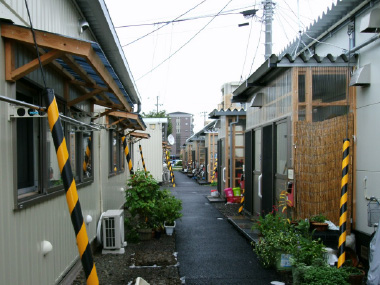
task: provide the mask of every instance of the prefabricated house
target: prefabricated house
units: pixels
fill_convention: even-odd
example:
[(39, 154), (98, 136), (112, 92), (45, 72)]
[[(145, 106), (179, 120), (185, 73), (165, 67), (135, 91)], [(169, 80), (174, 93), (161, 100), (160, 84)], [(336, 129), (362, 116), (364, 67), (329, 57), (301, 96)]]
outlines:
[[(0, 131), (1, 135), (0, 154), (1, 191), (0, 214), (2, 221), (0, 225), (0, 251), (3, 257), (0, 261), (0, 284), (57, 284), (70, 278), (70, 274), (77, 267), (81, 267), (80, 257), (92, 252), (88, 245), (85, 253), (78, 253), (77, 241), (81, 239), (91, 246), (95, 245), (98, 220), (103, 212), (123, 208), (124, 192), (129, 173), (126, 167), (123, 141), (128, 133), (135, 130), (144, 130), (145, 126), (140, 115), (134, 112), (139, 111), (141, 102), (125, 57), (103, 0), (90, 1), (74, 0), (51, 1), (45, 0), (29, 1), (29, 10), (23, 1), (4, 0), (0, 4), (0, 115)], [(62, 125), (53, 125), (59, 130), (63, 130), (61, 138), (64, 156), (57, 158), (46, 112), (47, 103), (44, 99), (46, 87), (53, 89)], [(72, 174), (76, 185), (66, 193), (60, 173), (59, 160), (71, 166)], [(71, 218), (78, 218), (82, 226), (78, 229), (73, 229)], [(66, 201), (76, 197), (75, 211)], [(33, 31), (28, 17), (30, 11)], [(75, 236), (78, 230), (82, 237)]]
[(263, 210), (268, 212), (279, 198), (279, 192), (291, 187), (294, 192), (294, 213), (296, 217), (305, 218), (313, 214), (323, 213), (338, 226), (341, 189), (343, 139), (349, 139), (348, 206), (347, 229), (356, 235), (356, 250), (362, 261), (368, 261), (369, 237), (373, 231), (374, 213), (379, 213), (379, 208), (370, 211), (370, 197), (380, 198), (380, 193), (377, 186), (380, 179), (379, 154), (376, 143), (380, 139), (377, 122), (380, 115), (378, 90), (380, 82), (375, 78), (380, 69), (379, 51), (380, 6), (379, 1), (338, 1), (332, 8), (305, 31), (299, 39), (292, 43), (278, 56), (272, 56), (234, 92), (234, 100), (251, 103), (247, 109), (246, 154), (246, 197), (245, 209), (252, 213), (259, 213)]
[[(205, 138), (205, 152), (206, 178), (206, 182), (216, 182), (217, 172), (213, 170), (216, 170), (217, 162), (217, 147), (218, 129), (217, 125), (219, 121), (218, 120), (214, 120), (207, 125), (200, 131), (200, 135), (203, 135)], [(213, 178), (214, 175), (214, 180)]]
[(165, 155), (163, 151), (162, 143), (163, 143), (162, 139), (163, 137), (162, 133), (165, 128), (165, 126), (168, 122), (168, 118), (142, 118), (146, 126), (146, 130), (143, 132), (149, 135), (149, 139), (143, 139), (141, 140), (137, 138), (135, 140), (133, 155), (133, 168), (142, 170), (143, 168), (142, 158), (140, 152), (139, 145), (141, 145), (144, 160), (146, 168), (155, 179), (159, 182), (163, 182), (163, 165), (165, 162)]
[(217, 179), (218, 185), (218, 191), (222, 198), (225, 196), (224, 189), (229, 188), (240, 187), (240, 180), (243, 173), (244, 159), (244, 135), (246, 115), (246, 111), (243, 109), (238, 110), (236, 109), (217, 110), (215, 109), (209, 114), (209, 118), (219, 120), (219, 127), (217, 145), (217, 171), (218, 175)]

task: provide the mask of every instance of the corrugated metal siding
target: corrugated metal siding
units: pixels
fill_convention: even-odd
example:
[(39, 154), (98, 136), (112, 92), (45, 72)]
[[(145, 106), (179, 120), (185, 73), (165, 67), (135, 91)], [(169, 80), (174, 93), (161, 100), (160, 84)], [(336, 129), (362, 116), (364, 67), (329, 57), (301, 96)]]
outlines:
[[(146, 168), (158, 182), (162, 182), (163, 162), (162, 139), (162, 123), (157, 120), (155, 122), (154, 119), (150, 120), (144, 119), (144, 123), (146, 124), (147, 128), (145, 132), (150, 134), (151, 138), (141, 140), (139, 143), (135, 144), (134, 149), (133, 165), (134, 169), (143, 169), (141, 158), (138, 145), (140, 142), (142, 149)], [(153, 130), (153, 125), (155, 126)]]
[[(78, 251), (64, 192), (59, 196), (19, 211), (13, 211), (14, 199), (13, 171), (15, 167), (13, 154), (16, 146), (12, 140), (12, 126), (16, 121), (8, 121), (8, 103), (0, 102), (0, 160), (0, 179), (2, 186), (0, 190), (1, 199), (0, 212), (0, 231), (2, 235), (0, 242), (0, 251), (5, 258), (0, 258), (0, 284), (54, 284), (71, 267), (78, 258)], [(79, 35), (77, 23), (79, 16), (71, 1), (56, 1), (28, 1), (34, 28), (78, 38), (90, 39), (89, 34)], [(78, 193), (84, 218), (88, 214), (92, 216), (93, 220), (87, 227), (87, 231), (90, 242), (96, 237), (96, 226), (100, 213), (99, 152), (105, 152), (94, 148), (94, 166), (95, 182), (88, 186), (78, 189)], [(2, 15), (6, 15), (17, 24), (28, 25), (28, 21), (24, 1), (15, 0), (9, 1), (4, 1), (12, 10), (3, 11)], [(47, 69), (46, 76), (48, 85), (54, 88), (57, 95), (63, 96), (62, 82), (58, 76)], [(6, 84), (0, 84), (0, 95), (15, 97), (15, 85), (2, 82)], [(44, 257), (40, 250), (40, 245), (43, 240), (50, 241), (54, 249)], [(0, 78), (4, 79), (4, 48), (2, 40), (0, 46)], [(28, 75), (29, 79), (42, 85), (39, 70)], [(21, 64), (34, 57), (25, 56), (18, 56), (16, 60)], [(98, 145), (98, 139), (95, 135), (94, 145)], [(26, 53), (21, 47), (18, 51)], [(4, 5), (0, 3), (2, 10)], [(88, 106), (82, 106), (85, 110)]]
[[(87, 30), (83, 34), (79, 34), (78, 21), (80, 16), (71, 1), (67, 0), (66, 1), (56, 0), (36, 0), (32, 1), (28, 1), (28, 4), (32, 20), (33, 26), (36, 29), (43, 30), (68, 36), (82, 39), (93, 40), (90, 34)], [(29, 21), (24, 1), (16, 0), (5, 0), (5, 3), (15, 12), (10, 14), (12, 16), (12, 20), (17, 24), (29, 26)]]

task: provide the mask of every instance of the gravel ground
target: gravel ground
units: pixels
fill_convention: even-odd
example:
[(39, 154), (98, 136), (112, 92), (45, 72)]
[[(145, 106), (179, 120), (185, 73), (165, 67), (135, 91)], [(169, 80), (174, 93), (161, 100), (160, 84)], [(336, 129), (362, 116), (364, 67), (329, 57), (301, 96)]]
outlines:
[[(142, 241), (138, 243), (128, 243), (124, 254), (101, 254), (101, 250), (94, 253), (94, 259), (100, 284), (113, 285), (130, 284), (134, 284), (137, 277), (141, 277), (151, 285), (172, 285), (183, 284), (179, 273), (179, 265), (176, 258), (175, 241), (175, 232), (171, 237), (163, 233), (159, 239), (153, 238), (148, 241)], [(212, 203), (224, 216), (232, 216), (238, 214), (239, 204)], [(79, 285), (86, 284), (86, 279), (82, 270), (72, 284)]]

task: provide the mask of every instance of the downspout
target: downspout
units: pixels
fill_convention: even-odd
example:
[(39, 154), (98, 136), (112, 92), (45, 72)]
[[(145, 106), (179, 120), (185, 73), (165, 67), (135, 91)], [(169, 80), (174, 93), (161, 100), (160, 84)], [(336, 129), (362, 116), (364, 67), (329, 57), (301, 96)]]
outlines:
[(136, 112), (133, 112), (139, 114), (141, 111), (141, 102), (138, 102), (137, 104), (138, 108)]
[(349, 51), (348, 51), (344, 54), (349, 55), (353, 53), (354, 53), (360, 49), (377, 40), (380, 38), (380, 33), (377, 34), (369, 39), (363, 43), (359, 45), (354, 48), (353, 48)]
[(233, 173), (233, 158), (232, 151), (233, 153), (232, 140), (233, 138), (232, 125), (237, 124), (239, 121), (239, 115), (237, 115), (236, 121), (230, 123), (230, 177), (229, 175), (230, 181), (230, 188), (234, 187), (233, 186), (233, 179), (232, 181)]
[(100, 196), (99, 194), (100, 204), (100, 214), (104, 213), (103, 212), (103, 199), (102, 194), (103, 190), (102, 183), (103, 179), (101, 177), (102, 173), (101, 168), (102, 163), (101, 162), (101, 135), (102, 131), (98, 132), (98, 140), (99, 138), (98, 145), (99, 161), (98, 165), (99, 169), (99, 176), (98, 176), (100, 180), (99, 186)]

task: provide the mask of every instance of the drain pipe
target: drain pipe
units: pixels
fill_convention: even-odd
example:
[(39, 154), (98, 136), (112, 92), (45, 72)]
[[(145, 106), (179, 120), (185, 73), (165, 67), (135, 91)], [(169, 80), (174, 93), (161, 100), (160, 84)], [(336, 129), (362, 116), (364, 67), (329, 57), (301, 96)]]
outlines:
[(233, 173), (233, 158), (232, 151), (233, 153), (232, 140), (233, 138), (232, 125), (239, 123), (239, 115), (237, 115), (236, 121), (230, 123), (230, 177), (229, 175), (230, 183), (230, 188), (234, 187), (233, 186), (233, 179), (232, 181)]
[(360, 49), (377, 40), (380, 38), (380, 33), (379, 33), (374, 36), (370, 38), (366, 41), (363, 43), (353, 48), (349, 51), (344, 54), (349, 55), (353, 53), (354, 53)]

